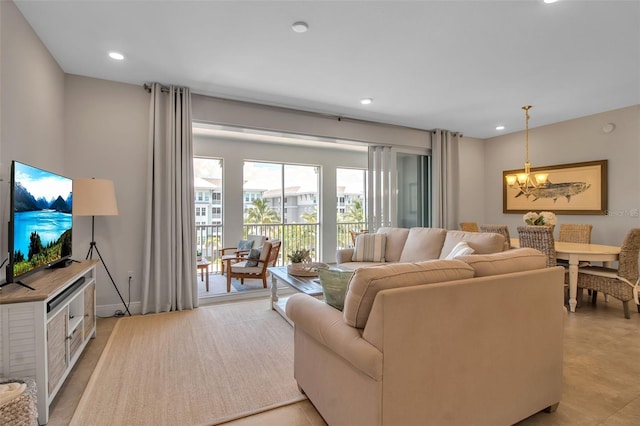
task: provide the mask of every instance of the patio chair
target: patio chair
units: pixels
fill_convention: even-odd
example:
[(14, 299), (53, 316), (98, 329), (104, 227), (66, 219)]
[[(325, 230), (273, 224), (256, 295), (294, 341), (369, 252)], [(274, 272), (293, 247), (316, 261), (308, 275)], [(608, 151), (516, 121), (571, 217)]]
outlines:
[(470, 232), (480, 232), (479, 228), (476, 222), (461, 222), (460, 225), (460, 230)]
[(482, 232), (497, 233), (503, 235), (505, 239), (505, 250), (511, 249), (509, 229), (507, 225), (482, 224), (480, 227), (480, 231)]
[(630, 315), (628, 301), (634, 300), (640, 313), (639, 286), (639, 280), (638, 257), (640, 254), (640, 228), (634, 228), (627, 232), (621, 247), (618, 269), (592, 266), (580, 268), (578, 272), (578, 298), (580, 299), (584, 288), (592, 290), (592, 305), (596, 304), (598, 291), (614, 297), (623, 303), (624, 314), (625, 318), (630, 319)]
[(353, 247), (355, 247), (356, 239), (358, 235), (368, 233), (368, 230), (366, 229), (362, 229), (359, 231), (349, 231), (353, 245)]
[(238, 257), (225, 259), (227, 283), (227, 292), (231, 292), (231, 279), (235, 278), (240, 280), (241, 284), (244, 284), (244, 279), (261, 279), (263, 283), (263, 287), (267, 289), (267, 281), (268, 267), (275, 266), (277, 261), (281, 244), (279, 240), (265, 241), (260, 249), (252, 249), (247, 257), (238, 255)]
[(238, 244), (234, 247), (230, 247), (219, 249), (221, 265), (221, 274), (225, 275), (225, 261), (228, 259), (234, 259), (238, 257), (246, 257), (252, 248), (260, 248), (268, 238), (260, 235), (248, 235), (246, 240), (240, 240)]

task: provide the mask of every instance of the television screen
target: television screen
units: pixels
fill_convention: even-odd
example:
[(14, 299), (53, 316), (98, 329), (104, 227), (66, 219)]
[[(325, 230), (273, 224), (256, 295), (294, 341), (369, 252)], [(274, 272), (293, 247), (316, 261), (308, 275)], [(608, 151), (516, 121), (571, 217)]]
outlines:
[(53, 265), (71, 256), (72, 252), (72, 179), (15, 161), (12, 163), (11, 214), (9, 226), (9, 264), (7, 268), (7, 283), (16, 282), (18, 278), (36, 270)]

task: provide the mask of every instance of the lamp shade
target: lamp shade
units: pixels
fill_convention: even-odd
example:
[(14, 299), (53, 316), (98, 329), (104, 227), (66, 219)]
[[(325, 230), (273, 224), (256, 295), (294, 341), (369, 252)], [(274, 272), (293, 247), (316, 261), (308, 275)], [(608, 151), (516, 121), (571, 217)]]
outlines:
[(73, 179), (72, 198), (73, 196), (72, 207), (74, 216), (114, 216), (118, 215), (118, 210), (113, 183), (111, 180), (87, 178)]

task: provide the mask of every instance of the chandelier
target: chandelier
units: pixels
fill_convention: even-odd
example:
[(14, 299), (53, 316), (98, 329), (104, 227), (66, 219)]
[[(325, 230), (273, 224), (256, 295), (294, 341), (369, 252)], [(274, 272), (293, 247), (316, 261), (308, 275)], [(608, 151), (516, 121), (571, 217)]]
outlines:
[(507, 175), (506, 178), (507, 185), (511, 188), (519, 190), (520, 192), (517, 196), (524, 194), (527, 197), (532, 194), (532, 191), (546, 183), (548, 177), (548, 173), (539, 173), (532, 175), (530, 170), (529, 153), (529, 130), (528, 123), (530, 118), (529, 111), (532, 107), (530, 104), (522, 107), (525, 112), (525, 123), (526, 159), (523, 172), (512, 175)]

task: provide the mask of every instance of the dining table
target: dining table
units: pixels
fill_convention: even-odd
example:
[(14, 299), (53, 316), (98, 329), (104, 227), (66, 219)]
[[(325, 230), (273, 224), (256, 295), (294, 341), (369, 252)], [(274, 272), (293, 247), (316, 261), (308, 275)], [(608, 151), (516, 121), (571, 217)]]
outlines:
[[(603, 262), (604, 267), (612, 267), (612, 263), (619, 260), (619, 256), (621, 247), (617, 246), (594, 244), (565, 242), (555, 241), (554, 244), (557, 259), (567, 260), (569, 265), (569, 306), (571, 312), (575, 312), (577, 304), (577, 287), (579, 267), (579, 262)], [(510, 238), (512, 248), (520, 247), (519, 238)]]

